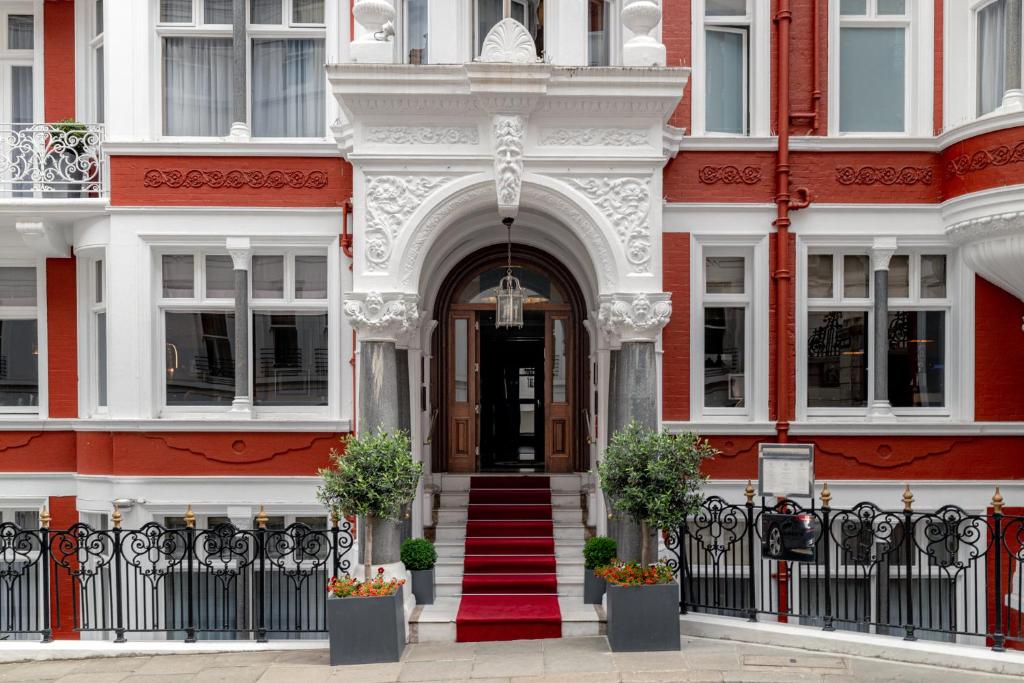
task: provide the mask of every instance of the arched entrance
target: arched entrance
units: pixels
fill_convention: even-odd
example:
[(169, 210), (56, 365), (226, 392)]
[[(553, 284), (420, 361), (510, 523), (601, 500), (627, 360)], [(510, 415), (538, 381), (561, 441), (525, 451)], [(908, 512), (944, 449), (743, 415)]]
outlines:
[(584, 297), (574, 277), (562, 263), (544, 251), (524, 245), (512, 245), (512, 262), (527, 294), (523, 329), (496, 329), (494, 291), (506, 265), (506, 246), (497, 244), (472, 253), (452, 268), (441, 286), (435, 303), (434, 318), (440, 324), (432, 342), (432, 403), (438, 409), (432, 465), (435, 472), (513, 471), (556, 472), (585, 471), (587, 461), (585, 409), (589, 384), (588, 341), (583, 325), (586, 312)]

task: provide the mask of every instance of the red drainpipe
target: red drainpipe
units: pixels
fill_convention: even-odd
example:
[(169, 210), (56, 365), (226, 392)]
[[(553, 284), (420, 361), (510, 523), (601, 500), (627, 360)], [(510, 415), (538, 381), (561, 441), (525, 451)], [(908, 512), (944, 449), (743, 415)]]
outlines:
[(777, 232), (775, 247), (775, 270), (773, 274), (776, 308), (775, 330), (776, 334), (776, 428), (778, 441), (785, 443), (788, 439), (791, 395), (790, 344), (787, 324), (791, 311), (789, 295), (792, 275), (789, 264), (790, 224), (789, 211), (807, 207), (810, 203), (808, 191), (803, 188), (795, 189), (798, 199), (792, 199), (790, 193), (789, 139), (790, 105), (790, 32), (792, 17), (789, 0), (778, 0), (778, 10), (775, 19), (778, 35), (778, 53), (777, 66), (778, 100), (776, 128), (778, 132), (778, 143), (776, 159), (777, 205), (777, 216), (774, 222)]

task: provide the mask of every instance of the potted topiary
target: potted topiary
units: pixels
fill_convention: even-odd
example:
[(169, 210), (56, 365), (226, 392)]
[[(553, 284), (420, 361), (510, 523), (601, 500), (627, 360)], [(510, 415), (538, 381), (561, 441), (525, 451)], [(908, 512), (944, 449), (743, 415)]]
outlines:
[(615, 540), (605, 536), (595, 536), (586, 541), (583, 549), (584, 561), (584, 604), (600, 604), (605, 593), (606, 581), (594, 571), (608, 565), (615, 559), (617, 550)]
[[(614, 508), (627, 515), (641, 526), (641, 538), (646, 539), (652, 530), (678, 529), (701, 505), (706, 477), (700, 470), (702, 463), (718, 452), (694, 433), (673, 434), (655, 431), (634, 421), (613, 435), (598, 468), (601, 485)], [(680, 646), (678, 586), (669, 567), (663, 564), (651, 566), (648, 545), (645, 541), (641, 546), (641, 563), (615, 563), (599, 572), (607, 582), (607, 635), (612, 651), (678, 650)]]
[(435, 596), (435, 566), (437, 559), (437, 553), (435, 547), (429, 540), (422, 538), (413, 538), (405, 540), (401, 547), (401, 560), (412, 576), (412, 590), (418, 604), (433, 604)]
[[(339, 579), (329, 591), (327, 609), (331, 665), (399, 661), (405, 640), (402, 581), (385, 579), (383, 567), (373, 577), (371, 566), (373, 555), (374, 522), (381, 520), (399, 521), (402, 507), (413, 500), (422, 470), (421, 464), (413, 460), (408, 435), (400, 430), (390, 434), (379, 427), (375, 432), (343, 438), (344, 451), (331, 450), (332, 467), (318, 470), (323, 482), (317, 489), (317, 498), (336, 516), (357, 515), (362, 517), (365, 531), (362, 546), (364, 580), (361, 584), (350, 577)], [(364, 635), (353, 635), (353, 629)]]

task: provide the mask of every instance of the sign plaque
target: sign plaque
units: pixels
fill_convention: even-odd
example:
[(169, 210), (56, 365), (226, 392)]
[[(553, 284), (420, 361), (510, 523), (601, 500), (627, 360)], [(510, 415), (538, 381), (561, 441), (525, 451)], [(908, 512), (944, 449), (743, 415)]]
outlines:
[(764, 497), (812, 498), (814, 494), (814, 444), (759, 444), (759, 494)]

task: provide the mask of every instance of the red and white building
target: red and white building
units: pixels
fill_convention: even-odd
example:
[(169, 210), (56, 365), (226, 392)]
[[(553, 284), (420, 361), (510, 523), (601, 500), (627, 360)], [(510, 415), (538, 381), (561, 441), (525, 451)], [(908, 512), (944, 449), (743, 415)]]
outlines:
[[(998, 483), (1008, 506), (1024, 506), (1024, 99), (1021, 89), (1021, 0), (212, 0), (3, 0), (0, 14), (0, 520), (32, 525), (45, 504), (57, 529), (81, 520), (102, 526), (118, 500), (127, 526), (179, 518), (190, 503), (203, 526), (225, 518), (247, 527), (262, 504), (274, 523), (327, 523), (314, 497), (316, 474), (340, 436), (370, 423), (407, 428), (428, 474), (411, 516), (412, 533), (460, 524), (457, 473), (525, 469), (561, 474), (560, 491), (588, 493), (580, 525), (604, 533), (608, 519), (590, 473), (612, 429), (633, 418), (706, 435), (722, 453), (708, 468), (712, 492), (737, 500), (757, 470), (757, 444), (782, 440), (815, 444), (817, 482), (828, 481), (837, 506), (868, 500), (893, 507), (909, 481), (920, 509), (952, 503), (983, 511)], [(495, 334), (491, 298), (505, 259), (504, 215), (514, 215), (512, 256), (530, 296), (522, 332)]]

